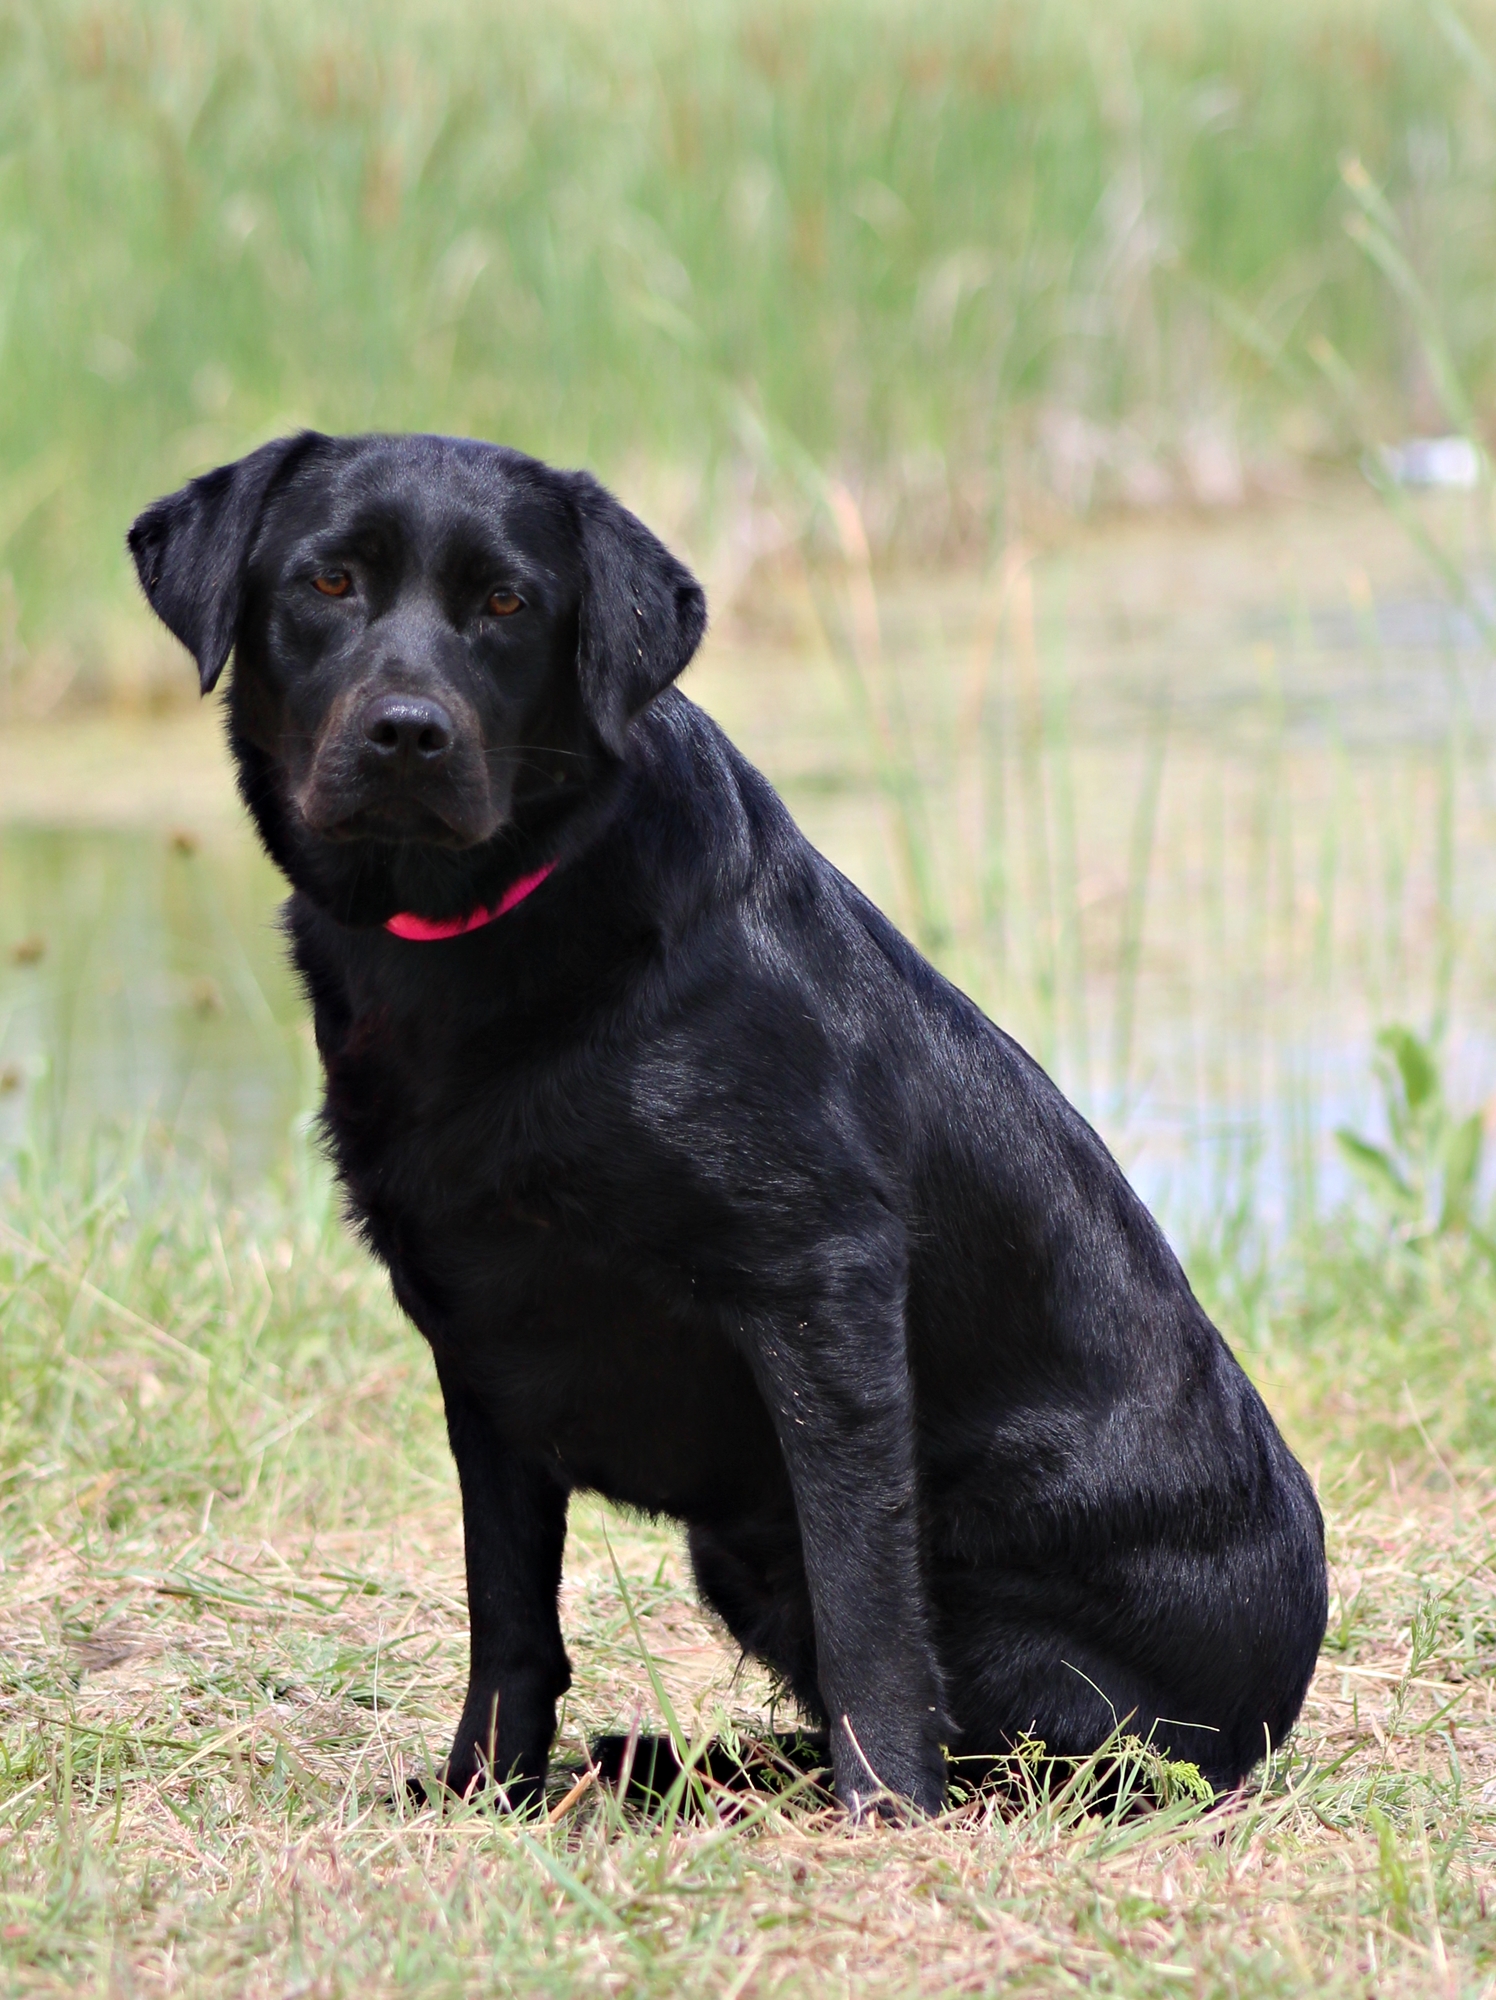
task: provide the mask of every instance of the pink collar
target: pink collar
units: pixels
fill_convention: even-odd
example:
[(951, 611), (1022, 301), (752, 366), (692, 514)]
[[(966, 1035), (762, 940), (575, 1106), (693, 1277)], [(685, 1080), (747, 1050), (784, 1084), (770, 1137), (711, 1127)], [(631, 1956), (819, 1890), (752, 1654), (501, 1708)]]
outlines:
[(395, 936), (408, 941), (433, 941), (451, 938), (486, 926), (509, 912), (539, 887), (553, 871), (556, 864), (551, 862), (534, 872), (515, 881), (495, 906), (475, 909), (465, 917), (444, 921), (431, 921), (411, 912), (399, 912), (386, 921), (384, 928)]

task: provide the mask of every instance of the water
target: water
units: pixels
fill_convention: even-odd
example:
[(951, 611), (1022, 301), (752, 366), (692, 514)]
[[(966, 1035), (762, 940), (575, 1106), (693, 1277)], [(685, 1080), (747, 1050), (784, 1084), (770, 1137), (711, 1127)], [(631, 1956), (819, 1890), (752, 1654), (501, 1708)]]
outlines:
[(75, 1145), (101, 1126), (122, 1130), (153, 1128), (237, 1186), (249, 1186), (282, 1155), (293, 1122), (312, 1100), (314, 1066), (299, 1003), (274, 923), (279, 881), (245, 836), (198, 842), (181, 832), (12, 826), (0, 830), (0, 1083), (0, 1148), (31, 1138), (50, 1147)]

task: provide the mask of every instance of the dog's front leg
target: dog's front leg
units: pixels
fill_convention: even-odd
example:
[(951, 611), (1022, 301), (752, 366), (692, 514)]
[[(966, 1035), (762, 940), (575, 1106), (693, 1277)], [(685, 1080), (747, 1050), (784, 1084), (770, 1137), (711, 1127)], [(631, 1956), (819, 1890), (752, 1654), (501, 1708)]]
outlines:
[(482, 1405), (467, 1386), (439, 1361), (449, 1436), (461, 1487), (470, 1629), (470, 1682), (444, 1777), (449, 1789), (463, 1794), (480, 1775), (496, 1780), (514, 1806), (535, 1804), (542, 1795), (558, 1699), (570, 1685), (570, 1671), (560, 1629), (558, 1599), (566, 1527), (567, 1493), (545, 1470), (517, 1458), (502, 1441)]
[(830, 1726), (835, 1792), (854, 1817), (890, 1806), (879, 1794), (900, 1796), (927, 1813), (940, 1810), (944, 1797), (943, 1717), (939, 1670), (928, 1629), (920, 1567), (912, 1399), (904, 1336), (902, 1286), (882, 1279), (866, 1270), (788, 1321), (778, 1318), (757, 1328), (755, 1366), (779, 1436), (795, 1499), (814, 1623), (818, 1681)]

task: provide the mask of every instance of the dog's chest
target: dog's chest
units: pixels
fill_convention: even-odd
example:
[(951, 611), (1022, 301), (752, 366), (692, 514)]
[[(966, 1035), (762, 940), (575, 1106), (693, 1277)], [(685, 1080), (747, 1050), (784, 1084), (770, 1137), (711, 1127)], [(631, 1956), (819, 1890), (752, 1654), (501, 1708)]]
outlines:
[(426, 1331), (470, 1290), (486, 1291), (523, 1265), (544, 1265), (557, 1248), (571, 1191), (575, 1205), (576, 1163), (560, 1158), (555, 1136), (532, 1080), (474, 1050), (468, 1060), (373, 1008), (357, 1017), (339, 1045), (325, 1055), (324, 1117), (338, 1168), (372, 1245), (425, 1308), (414, 1313)]
[(390, 1265), (398, 1293), (442, 1361), (476, 1390), (511, 1448), (549, 1463), (568, 1485), (596, 1489), (623, 1504), (708, 1521), (753, 1499), (777, 1502), (785, 1480), (773, 1428), (748, 1365), (714, 1312), (697, 1306), (683, 1283), (584, 1219), (597, 1210), (584, 1196), (552, 1202), (539, 1182), (443, 1216), (413, 1213)]
[(340, 1170), (371, 1245), (389, 1268), (397, 1297), (448, 1367), (479, 1391), (512, 1447), (550, 1462), (569, 1483), (595, 1488), (629, 1504), (710, 1519), (734, 1492), (776, 1490), (784, 1478), (772, 1427), (748, 1366), (726, 1331), (721, 1311), (697, 1298), (693, 1273), (651, 1239), (650, 1221), (671, 1203), (621, 1111), (597, 1088), (583, 1105), (542, 1072), (519, 1075), (498, 1064), (414, 1065), (408, 1044), (387, 1017), (361, 1020), (327, 1062), (326, 1119)]

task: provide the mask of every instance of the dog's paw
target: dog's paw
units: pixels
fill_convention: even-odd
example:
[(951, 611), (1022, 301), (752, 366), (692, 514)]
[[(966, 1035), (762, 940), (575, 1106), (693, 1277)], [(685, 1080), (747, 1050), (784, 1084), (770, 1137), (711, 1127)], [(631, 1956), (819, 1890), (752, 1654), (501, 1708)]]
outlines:
[[(779, 1732), (764, 1738), (743, 1737), (734, 1745), (716, 1738), (689, 1762), (689, 1776), (703, 1781), (714, 1794), (773, 1796), (791, 1794), (815, 1807), (830, 1804), (830, 1761), (825, 1737), (809, 1731)], [(591, 1745), (590, 1755), (600, 1782), (619, 1794), (624, 1804), (645, 1810), (659, 1810), (683, 1775), (683, 1765), (669, 1736), (600, 1735)], [(700, 1808), (700, 1796), (688, 1782), (676, 1796), (687, 1815)]]

